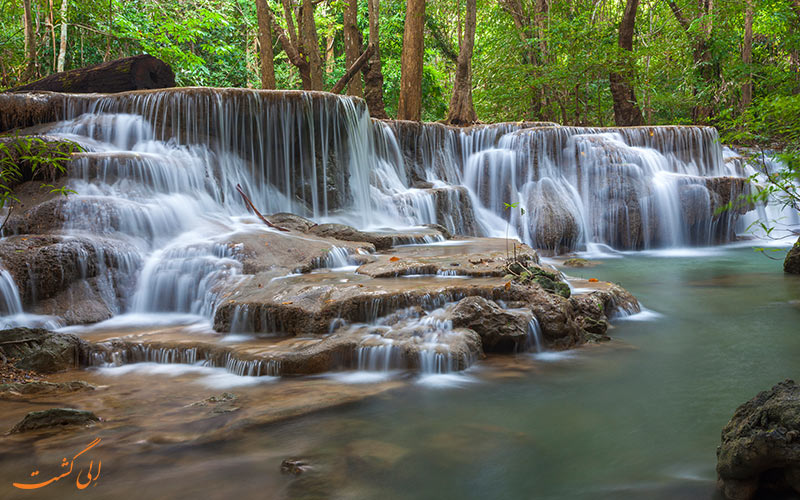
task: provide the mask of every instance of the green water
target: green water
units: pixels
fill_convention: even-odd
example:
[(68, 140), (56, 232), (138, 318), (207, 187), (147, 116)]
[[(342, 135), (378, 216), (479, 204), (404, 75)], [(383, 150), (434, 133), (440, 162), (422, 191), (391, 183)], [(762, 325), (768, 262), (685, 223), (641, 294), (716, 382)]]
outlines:
[(606, 349), (579, 349), (571, 358), (545, 363), (543, 369), (514, 380), (484, 381), (446, 390), (416, 386), (392, 395), (280, 427), (278, 443), (309, 440), (309, 448), (296, 450), (335, 463), (353, 441), (367, 439), (395, 445), (406, 453), (389, 466), (378, 459), (347, 464), (348, 478), (336, 482), (342, 491), (377, 498), (714, 498), (715, 454), (721, 430), (737, 406), (782, 379), (800, 377), (800, 305), (800, 277), (784, 276), (780, 264), (745, 248), (719, 251), (717, 255), (673, 258), (638, 255), (609, 260), (599, 267), (569, 272), (621, 283), (661, 316), (650, 321), (621, 321), (610, 334), (618, 341)]
[[(783, 275), (780, 264), (743, 247), (689, 257), (668, 257), (638, 254), (607, 260), (596, 268), (567, 271), (577, 276), (619, 282), (639, 298), (648, 309), (659, 313), (647, 321), (619, 320), (609, 333), (615, 340), (602, 346), (581, 348), (556, 359), (544, 360), (525, 354), (509, 362), (503, 357), (481, 363), (442, 387), (411, 380), (409, 384), (378, 396), (278, 424), (242, 427), (206, 444), (158, 442), (147, 436), (143, 421), (121, 419), (112, 430), (99, 431), (106, 441), (96, 454), (103, 459), (104, 474), (95, 487), (79, 492), (73, 484), (57, 484), (35, 492), (1, 489), (15, 498), (111, 498), (444, 499), (715, 499), (715, 453), (721, 430), (737, 406), (783, 378), (800, 378), (800, 277)], [(42, 445), (30, 437), (0, 454), (3, 483), (25, 477), (31, 467), (60, 460), (54, 453), (91, 441), (96, 431), (75, 434), (69, 442)], [(179, 422), (190, 410), (168, 405), (168, 398), (152, 402), (154, 416), (174, 419), (176, 432), (209, 431), (226, 417), (215, 417), (187, 426)], [(291, 456), (307, 460), (311, 468), (299, 476), (280, 474), (280, 461)], [(274, 390), (275, 384), (246, 390), (243, 405), (253, 404), (259, 391)], [(152, 383), (167, 386), (173, 381), (152, 376)], [(120, 394), (134, 398), (144, 387)], [(21, 411), (12, 401), (1, 408)], [(118, 405), (100, 392), (105, 405)]]

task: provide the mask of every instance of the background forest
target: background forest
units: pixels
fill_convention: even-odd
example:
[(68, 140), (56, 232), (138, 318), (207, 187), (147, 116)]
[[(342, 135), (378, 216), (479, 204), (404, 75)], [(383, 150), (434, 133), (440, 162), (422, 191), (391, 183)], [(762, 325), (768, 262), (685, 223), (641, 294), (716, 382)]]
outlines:
[[(0, 0), (0, 87), (9, 88), (53, 73), (143, 52), (154, 55), (171, 65), (180, 86), (331, 89), (373, 40), (376, 52), (344, 91), (361, 96), (372, 60), (379, 54), (384, 107), (388, 117), (397, 117), (401, 91), (401, 57), (407, 8), (424, 6), (422, 67), (421, 118), (428, 121), (447, 120), (456, 75), (459, 52), (469, 30), (469, 8), (474, 5), (476, 25), (471, 70), (471, 90), (478, 121), (553, 121), (567, 125), (610, 126), (616, 122), (612, 89), (615, 77), (632, 91), (644, 124), (706, 123), (718, 126), (732, 142), (797, 142), (800, 109), (800, 0), (615, 0), (408, 0), (353, 0), (83, 0)], [(303, 78), (298, 59), (313, 65), (316, 58), (320, 75)], [(275, 84), (263, 69), (271, 51)], [(378, 37), (370, 37), (370, 6), (375, 10), (373, 27)], [(632, 38), (626, 47), (626, 26)]]

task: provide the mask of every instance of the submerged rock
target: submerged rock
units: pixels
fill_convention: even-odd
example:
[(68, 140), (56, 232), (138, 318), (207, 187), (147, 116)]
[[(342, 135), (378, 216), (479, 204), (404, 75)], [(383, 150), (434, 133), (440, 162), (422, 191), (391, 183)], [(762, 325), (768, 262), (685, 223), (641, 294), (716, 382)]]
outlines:
[(760, 497), (767, 492), (782, 495), (789, 493), (800, 494), (800, 387), (792, 380), (786, 379), (768, 391), (764, 391), (739, 407), (722, 431), (721, 444), (717, 450), (717, 461), (718, 487), (729, 500), (747, 500)]
[(794, 274), (800, 274), (800, 237), (798, 240), (793, 246), (788, 253), (784, 261), (784, 267), (783, 265), (784, 272)]
[(88, 351), (88, 343), (76, 336), (71, 334), (51, 332), (43, 329), (16, 328), (0, 331), (0, 352), (7, 358), (16, 358), (15, 366), (21, 369), (32, 370), (42, 373), (51, 373), (66, 370), (83, 364), (86, 359)]
[(90, 425), (101, 420), (93, 412), (89, 411), (66, 408), (53, 408), (48, 410), (30, 412), (8, 432), (11, 434), (18, 433), (47, 428), (78, 425), (83, 426)]
[(74, 381), (55, 383), (43, 381), (29, 381), (27, 382), (17, 382), (4, 384), (0, 384), (0, 399), (16, 399), (25, 396), (60, 394), (64, 393), (95, 390), (96, 387), (83, 381)]

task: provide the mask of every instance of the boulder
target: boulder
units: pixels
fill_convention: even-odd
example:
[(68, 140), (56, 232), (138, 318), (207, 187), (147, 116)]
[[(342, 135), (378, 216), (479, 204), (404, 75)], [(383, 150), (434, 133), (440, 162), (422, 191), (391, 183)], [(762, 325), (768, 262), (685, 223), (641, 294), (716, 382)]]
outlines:
[(51, 332), (43, 329), (14, 328), (0, 331), (0, 352), (8, 359), (15, 358), (15, 367), (26, 370), (31, 370), (42, 373), (51, 373), (65, 370), (85, 364), (88, 357), (88, 343), (76, 336), (71, 334)]
[(91, 411), (80, 410), (67, 408), (53, 408), (45, 410), (30, 412), (8, 432), (11, 434), (18, 433), (47, 428), (79, 425), (85, 427), (101, 420)]
[(717, 450), (717, 461), (718, 487), (727, 498), (733, 500), (746, 500), (763, 497), (767, 493), (783, 498), (787, 494), (800, 495), (800, 387), (794, 381), (786, 379), (767, 391), (762, 392), (749, 401), (738, 407), (730, 421), (722, 430), (721, 443)]
[(800, 274), (800, 237), (798, 240), (789, 251), (784, 261), (784, 267), (783, 265), (784, 272), (794, 274)]
[(484, 352), (513, 352), (525, 347), (528, 341), (528, 326), (531, 319), (530, 315), (510, 312), (500, 307), (496, 302), (477, 296), (461, 299), (451, 313), (450, 318), (454, 327), (460, 327), (472, 329), (480, 336)]
[[(118, 271), (120, 275), (113, 278), (124, 279), (122, 275), (132, 275), (140, 265), (141, 257), (137, 250), (119, 240), (101, 237), (50, 235), (15, 236), (3, 239), (0, 243), (0, 259), (16, 281), (24, 305), (34, 304), (38, 301), (52, 297), (69, 288), (75, 282), (98, 276), (105, 276), (111, 271)], [(127, 286), (123, 286), (115, 292), (122, 295)], [(114, 279), (115, 285), (120, 283)]]

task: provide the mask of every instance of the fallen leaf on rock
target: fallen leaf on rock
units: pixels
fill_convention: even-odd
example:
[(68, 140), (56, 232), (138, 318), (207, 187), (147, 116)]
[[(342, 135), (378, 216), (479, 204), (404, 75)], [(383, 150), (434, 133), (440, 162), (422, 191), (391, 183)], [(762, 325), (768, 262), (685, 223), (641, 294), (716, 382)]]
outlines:
[(595, 278), (591, 278), (587, 281), (594, 283), (599, 281), (599, 280)]
[(283, 305), (289, 305), (293, 303), (292, 301), (286, 301), (281, 303)]
[(394, 256), (389, 259), (391, 262), (395, 262), (400, 260), (400, 258), (398, 257)]

